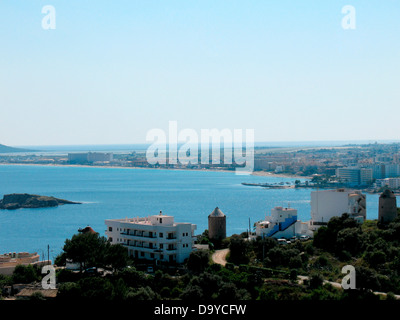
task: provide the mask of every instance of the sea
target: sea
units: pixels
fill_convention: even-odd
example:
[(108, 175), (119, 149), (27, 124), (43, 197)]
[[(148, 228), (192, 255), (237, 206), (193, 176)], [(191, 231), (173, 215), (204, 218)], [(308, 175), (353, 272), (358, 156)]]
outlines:
[[(27, 193), (57, 197), (83, 203), (78, 205), (72, 204), (49, 208), (8, 210), (0, 210), (0, 254), (12, 252), (35, 252), (47, 259), (48, 248), (51, 260), (61, 253), (66, 240), (78, 233), (78, 229), (90, 226), (102, 236), (105, 236), (105, 220), (148, 216), (157, 214), (161, 211), (166, 215), (173, 215), (176, 222), (189, 222), (197, 225), (196, 236), (208, 228), (208, 215), (218, 206), (227, 217), (227, 235), (238, 234), (247, 231), (256, 221), (263, 220), (276, 205), (298, 209), (298, 219), (305, 221), (310, 220), (310, 194), (313, 189), (267, 189), (260, 187), (242, 185), (242, 182), (251, 183), (294, 183), (295, 178), (270, 176), (238, 175), (233, 172), (220, 171), (118, 168), (34, 165), (0, 165), (0, 197), (12, 193)], [(377, 219), (379, 195), (367, 194), (367, 219)]]

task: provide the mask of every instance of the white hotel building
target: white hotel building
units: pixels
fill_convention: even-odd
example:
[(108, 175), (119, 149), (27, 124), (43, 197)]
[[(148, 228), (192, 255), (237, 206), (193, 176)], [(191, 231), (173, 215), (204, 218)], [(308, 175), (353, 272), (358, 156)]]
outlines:
[(143, 259), (182, 263), (188, 258), (193, 249), (195, 237), (194, 232), (198, 226), (190, 223), (176, 223), (173, 216), (163, 215), (160, 210), (160, 214), (142, 218), (121, 219), (105, 220), (107, 226), (106, 235), (112, 244), (122, 244), (128, 248), (128, 254), (134, 258)]

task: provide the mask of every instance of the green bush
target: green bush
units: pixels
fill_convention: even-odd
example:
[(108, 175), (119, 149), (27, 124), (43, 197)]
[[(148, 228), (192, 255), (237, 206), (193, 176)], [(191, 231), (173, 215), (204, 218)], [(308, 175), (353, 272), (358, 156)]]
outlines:
[(32, 265), (17, 265), (14, 270), (12, 276), (12, 281), (15, 285), (20, 283), (25, 284), (31, 283), (37, 281), (39, 281), (40, 277), (40, 275), (39, 277), (40, 272), (37, 268)]

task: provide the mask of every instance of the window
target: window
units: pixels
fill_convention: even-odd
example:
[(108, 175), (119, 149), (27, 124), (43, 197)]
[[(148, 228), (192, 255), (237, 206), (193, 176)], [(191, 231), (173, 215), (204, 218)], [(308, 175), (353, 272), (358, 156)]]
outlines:
[(162, 218), (160, 218), (160, 223), (162, 223)]
[(159, 244), (159, 248), (162, 249), (163, 249), (163, 244)]
[(108, 231), (112, 232), (112, 227), (110, 227), (109, 226)]
[(162, 238), (163, 238), (163, 233), (159, 233), (159, 237)]

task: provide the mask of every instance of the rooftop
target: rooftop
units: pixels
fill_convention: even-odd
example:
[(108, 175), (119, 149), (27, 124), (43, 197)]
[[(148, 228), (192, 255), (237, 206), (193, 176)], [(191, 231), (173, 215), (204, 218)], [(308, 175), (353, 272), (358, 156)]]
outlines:
[(209, 216), (210, 217), (225, 217), (225, 216), (221, 210), (220, 210), (217, 206)]

